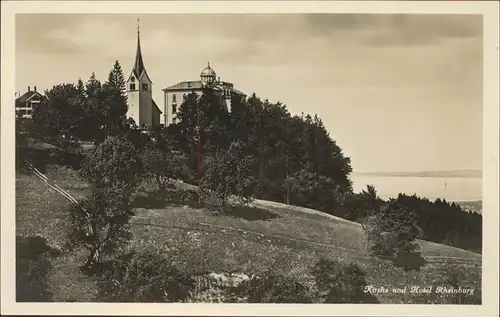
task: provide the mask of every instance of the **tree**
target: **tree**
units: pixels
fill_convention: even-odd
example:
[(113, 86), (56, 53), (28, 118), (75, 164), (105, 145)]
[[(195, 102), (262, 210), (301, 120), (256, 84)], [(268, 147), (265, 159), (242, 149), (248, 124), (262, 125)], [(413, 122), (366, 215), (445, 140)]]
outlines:
[(367, 185), (367, 188), (361, 191), (361, 193), (353, 193), (349, 195), (345, 200), (343, 205), (344, 211), (343, 218), (354, 221), (362, 223), (366, 217), (371, 216), (380, 211), (380, 209), (383, 203), (383, 200), (379, 198), (377, 193), (375, 187), (371, 185)]
[(347, 192), (352, 190), (349, 175), (352, 171), (350, 163), (350, 158), (344, 156), (341, 149), (331, 137), (323, 124), (321, 119), (316, 115), (313, 117), (308, 115), (302, 117), (302, 121), (299, 125), (296, 138), (297, 139), (295, 147), (299, 150), (297, 156), (302, 159), (298, 162), (302, 168), (305, 168), (312, 172), (331, 177), (341, 187), (343, 191)]
[(341, 194), (339, 186), (330, 178), (322, 175), (304, 170), (295, 173), (289, 177), (290, 195), (290, 204), (298, 205), (331, 213), (340, 204)]
[(78, 205), (74, 205), (70, 210), (70, 218), (71, 224), (68, 235), (69, 246), (74, 246), (79, 245), (85, 247), (89, 252), (85, 267), (90, 268), (97, 264), (101, 264), (104, 256), (111, 256), (116, 254), (121, 246), (125, 245), (131, 237), (129, 226), (129, 222), (133, 214), (130, 202), (130, 193), (122, 188), (114, 187), (94, 187), (88, 198), (84, 200)]
[(186, 95), (176, 114), (177, 122), (175, 125), (171, 125), (166, 129), (173, 133), (175, 142), (178, 146), (178, 149), (187, 155), (189, 159), (189, 164), (190, 170), (196, 173), (197, 168), (198, 135), (200, 135), (202, 140), (204, 137), (201, 132), (197, 133), (197, 126), (206, 126), (202, 120), (204, 117), (204, 109), (199, 106), (199, 96), (193, 92)]
[(231, 195), (234, 195), (236, 202), (244, 204), (251, 202), (254, 193), (255, 181), (250, 172), (250, 168), (252, 165), (253, 158), (243, 153), (243, 145), (239, 142), (233, 142), (227, 151), (220, 150), (213, 156), (205, 160), (202, 169), (202, 175), (199, 186), (200, 193), (205, 197), (216, 197), (220, 202), (222, 210), (224, 210)]
[(187, 158), (183, 153), (173, 150), (169, 150), (163, 151), (157, 148), (150, 146), (145, 148), (142, 154), (142, 158), (145, 169), (148, 174), (154, 178), (161, 192), (165, 192), (168, 186), (178, 179), (183, 180), (190, 175), (187, 163)]
[(81, 78), (79, 78), (77, 82), (77, 86), (76, 87), (80, 95), (84, 96), (86, 92), (85, 84), (83, 82)]
[(144, 175), (142, 162), (139, 150), (125, 137), (118, 136), (114, 136), (106, 139), (103, 143), (99, 144), (91, 155), (85, 161), (80, 172), (81, 176), (91, 184), (96, 187), (117, 188), (126, 189), (129, 193), (133, 192), (142, 180)]
[(96, 148), (92, 154), (85, 161), (80, 171), (81, 176), (91, 184), (92, 190), (90, 197), (71, 209), (71, 219), (72, 225), (69, 234), (69, 240), (73, 245), (78, 244), (85, 246), (89, 251), (89, 256), (86, 264), (87, 268), (102, 261), (102, 256), (111, 255), (130, 238), (130, 232), (128, 226), (129, 221), (133, 213), (130, 204), (131, 199), (143, 178), (143, 168), (140, 153), (132, 143), (124, 137), (117, 136), (108, 138)]
[(87, 96), (89, 97), (93, 97), (98, 96), (99, 93), (102, 86), (101, 82), (97, 79), (96, 80), (95, 72), (92, 72), (92, 73), (89, 79), (85, 85), (85, 91)]
[(123, 131), (123, 137), (129, 141), (138, 151), (142, 151), (146, 146), (150, 145), (152, 140), (148, 134), (139, 129), (135, 122), (132, 118), (128, 118), (126, 121), (125, 127)]
[(120, 64), (116, 61), (113, 68), (108, 75), (108, 79), (103, 85), (96, 77), (94, 72), (84, 86), (80, 79), (77, 90), (84, 93), (85, 99), (84, 106), (86, 113), (86, 124), (89, 137), (93, 139), (96, 143), (100, 143), (109, 135), (120, 135), (127, 126), (126, 114), (128, 109), (127, 104), (125, 82), (122, 70)]
[(33, 136), (44, 141), (65, 147), (70, 140), (74, 143), (81, 138), (85, 123), (85, 112), (82, 103), (82, 97), (76, 87), (72, 84), (63, 84), (55, 86), (51, 89), (45, 92), (45, 96), (40, 103), (34, 106), (32, 119), (33, 123)]
[(108, 81), (104, 85), (104, 89), (108, 90), (109, 98), (106, 100), (109, 105), (108, 118), (104, 121), (106, 121), (111, 133), (117, 133), (125, 127), (126, 119), (126, 114), (128, 109), (126, 91), (125, 80), (121, 66), (117, 60), (114, 65), (108, 76)]
[(170, 265), (164, 257), (157, 253), (149, 251), (142, 252), (129, 252), (124, 254), (107, 264), (97, 283), (98, 289), (98, 293), (96, 297), (101, 301), (110, 302), (176, 302), (183, 301), (188, 298), (192, 289), (195, 285), (195, 281), (188, 275), (179, 271), (178, 269)]
[(400, 203), (396, 199), (391, 199), (382, 207), (380, 211), (366, 218), (362, 225), (367, 236), (367, 240), (370, 245), (371, 251), (376, 255), (389, 257), (396, 259), (405, 253), (409, 253), (418, 249), (418, 245), (415, 240), (420, 237), (421, 231), (416, 222), (413, 212)]
[(125, 81), (122, 69), (120, 63), (116, 60), (112, 70), (109, 72), (108, 79), (107, 83), (112, 87), (114, 87), (122, 98), (123, 103), (126, 103), (127, 100), (126, 91)]
[(282, 201), (285, 196), (286, 190), (284, 186), (285, 180), (288, 174), (291, 170), (288, 165), (288, 145), (290, 142), (290, 136), (287, 132), (289, 114), (285, 106), (280, 103), (273, 104), (266, 100), (263, 101), (254, 94), (248, 100), (248, 112), (245, 119), (250, 121), (248, 125), (244, 123), (240, 122), (240, 126), (246, 129), (235, 134), (240, 140), (244, 140), (247, 149), (254, 149), (250, 153), (258, 159), (258, 163), (255, 173), (259, 183), (259, 198)]
[(220, 96), (211, 91), (204, 91), (200, 97), (194, 92), (187, 95), (176, 113), (177, 123), (172, 130), (175, 132), (175, 138), (180, 150), (189, 157), (190, 164), (192, 171), (197, 171), (198, 167), (198, 154), (202, 157), (213, 155), (217, 149), (227, 148), (230, 142), (229, 123), (229, 114), (224, 110)]
[(86, 102), (85, 107), (87, 115), (87, 122), (91, 136), (95, 143), (98, 144), (104, 141), (106, 137), (109, 124), (107, 122), (110, 115), (110, 110), (111, 106), (110, 102), (111, 96), (111, 91), (107, 85), (103, 85), (100, 81), (96, 79), (94, 71), (87, 82), (86, 81), (85, 88)]

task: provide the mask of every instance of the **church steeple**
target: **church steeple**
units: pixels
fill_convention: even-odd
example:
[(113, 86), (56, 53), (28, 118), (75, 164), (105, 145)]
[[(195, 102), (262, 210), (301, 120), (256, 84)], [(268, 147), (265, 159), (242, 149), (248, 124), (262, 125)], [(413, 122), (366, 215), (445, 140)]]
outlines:
[(141, 76), (142, 73), (145, 69), (141, 51), (140, 40), (140, 38), (139, 19), (137, 19), (137, 24), (138, 22), (137, 29), (137, 44), (136, 57), (133, 70), (136, 74), (136, 76)]
[(128, 106), (127, 113), (127, 118), (132, 118), (140, 129), (148, 129), (160, 126), (160, 116), (161, 112), (153, 100), (152, 95), (153, 84), (145, 68), (141, 49), (140, 38), (139, 19), (137, 19), (137, 46), (135, 60), (129, 77), (126, 82), (127, 90), (127, 102)]

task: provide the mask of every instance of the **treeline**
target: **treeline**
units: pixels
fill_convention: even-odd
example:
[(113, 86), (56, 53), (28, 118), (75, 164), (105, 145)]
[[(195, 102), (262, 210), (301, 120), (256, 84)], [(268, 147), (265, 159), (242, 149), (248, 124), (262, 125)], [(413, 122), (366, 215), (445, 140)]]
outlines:
[[(350, 177), (352, 170), (350, 160), (332, 138), (318, 116), (290, 114), (284, 104), (261, 99), (254, 94), (244, 101), (235, 97), (231, 99), (231, 113), (227, 112), (217, 96), (209, 91), (199, 96), (194, 93), (186, 95), (178, 111), (176, 124), (145, 133), (141, 132), (130, 118), (126, 118), (127, 108), (123, 75), (120, 65), (117, 61), (103, 84), (92, 75), (86, 83), (56, 85), (46, 92), (43, 102), (34, 109), (32, 126), (29, 130), (32, 136), (74, 152), (80, 151), (80, 141), (91, 141), (98, 145), (111, 136), (125, 136), (138, 150), (148, 149), (148, 158), (144, 161), (149, 173), (160, 183), (166, 184), (176, 177), (197, 185), (202, 172), (214, 169), (222, 154), (232, 147), (234, 156), (225, 158), (227, 171), (237, 171), (235, 162), (241, 158), (245, 163), (245, 181), (251, 181), (252, 185), (235, 182), (234, 188), (224, 188), (224, 192), (235, 194), (245, 192), (245, 196), (291, 204), (311, 208), (360, 223), (368, 215), (381, 210), (387, 203), (380, 199), (372, 186), (360, 193), (353, 193)], [(414, 213), (417, 224), (421, 229), (423, 239), (481, 252), (482, 218), (480, 214), (466, 212), (457, 205), (440, 200), (434, 202), (414, 196), (399, 195), (396, 200)]]
[(85, 84), (80, 78), (76, 85), (72, 83), (65, 83), (53, 86), (53, 88), (45, 91), (45, 95), (40, 104), (36, 105), (33, 110), (33, 116), (31, 129), (32, 135), (37, 138), (60, 147), (66, 150), (77, 150), (79, 146), (78, 141), (90, 141), (97, 144), (103, 142), (107, 136), (124, 134), (131, 127), (133, 122), (127, 121), (126, 115), (128, 107), (125, 92), (125, 82), (120, 64), (116, 62), (107, 79), (104, 83), (97, 79), (93, 73)]
[(422, 230), (423, 234), (422, 239), (437, 242), (448, 245), (481, 253), (482, 249), (482, 215), (476, 212), (469, 212), (464, 210), (457, 204), (453, 202), (451, 203), (441, 199), (431, 201), (425, 198), (421, 198), (415, 195), (410, 196), (403, 194), (399, 194), (397, 200), (404, 204), (408, 208), (414, 211), (418, 224)]
[[(476, 212), (462, 209), (458, 204), (444, 200), (439, 198), (434, 201), (414, 195), (399, 194), (394, 201), (412, 211), (415, 217), (416, 224), (421, 230), (421, 239), (452, 246), (476, 252), (481, 253), (482, 249), (482, 215)], [(354, 194), (346, 200), (343, 206), (343, 218), (357, 222), (361, 222), (374, 210), (379, 210), (388, 203), (377, 196), (376, 189), (372, 186), (367, 186), (367, 189), (359, 193)]]

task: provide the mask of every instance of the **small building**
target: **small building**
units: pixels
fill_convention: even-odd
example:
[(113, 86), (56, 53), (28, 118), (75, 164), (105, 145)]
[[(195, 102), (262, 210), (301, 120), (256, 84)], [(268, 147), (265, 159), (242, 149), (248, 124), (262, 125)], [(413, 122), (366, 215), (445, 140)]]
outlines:
[(35, 85), (33, 90), (31, 90), (31, 87), (28, 87), (28, 91), (21, 96), (20, 93), (16, 93), (15, 108), (16, 113), (16, 117), (28, 118), (30, 119), (32, 118), (33, 106), (40, 103), (42, 101), (43, 95), (38, 92)]
[(140, 129), (147, 130), (161, 126), (160, 125), (161, 111), (155, 102), (152, 97), (152, 88), (153, 84), (145, 69), (144, 63), (141, 50), (139, 27), (137, 33), (137, 48), (134, 66), (129, 77), (126, 81), (126, 90), (128, 107), (127, 118), (132, 118)]
[(212, 91), (219, 95), (222, 103), (228, 112), (231, 112), (231, 98), (234, 96), (238, 96), (245, 100), (246, 98), (246, 94), (234, 88), (233, 84), (228, 82), (222, 81), (217, 76), (215, 71), (209, 64), (203, 69), (200, 75), (200, 80), (192, 81), (183, 81), (163, 89), (164, 95), (164, 103), (162, 123), (166, 126), (176, 123), (176, 116), (178, 109), (183, 102), (185, 96), (193, 92), (199, 95), (208, 90)]

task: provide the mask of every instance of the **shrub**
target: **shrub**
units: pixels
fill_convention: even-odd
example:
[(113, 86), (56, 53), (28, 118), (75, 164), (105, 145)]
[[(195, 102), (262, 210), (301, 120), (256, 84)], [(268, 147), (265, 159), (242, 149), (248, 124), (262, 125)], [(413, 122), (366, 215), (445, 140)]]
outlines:
[(376, 298), (369, 294), (364, 292), (365, 288), (367, 284), (365, 278), (366, 274), (359, 267), (354, 264), (341, 264), (340, 262), (321, 258), (312, 269), (312, 274), (315, 279), (318, 296), (323, 302), (330, 303), (374, 303), (378, 302)]
[(380, 211), (366, 217), (362, 224), (367, 237), (369, 248), (373, 254), (386, 257), (397, 258), (402, 254), (408, 253), (419, 249), (416, 240), (420, 235), (421, 231), (416, 222), (414, 215), (411, 211), (394, 199), (392, 199), (382, 207)]
[(111, 302), (176, 302), (185, 301), (189, 296), (190, 292), (195, 285), (194, 280), (190, 277), (169, 264), (166, 259), (157, 253), (146, 251), (138, 253), (133, 251), (122, 255), (115, 260), (107, 263), (97, 281), (98, 290), (97, 299), (100, 301)]
[(183, 154), (179, 152), (170, 150), (164, 151), (150, 147), (146, 147), (142, 154), (142, 160), (147, 174), (154, 178), (161, 192), (164, 192), (176, 179), (184, 180), (190, 175), (187, 163), (187, 157)]
[(24, 237), (16, 236), (16, 301), (23, 302), (48, 302), (52, 301), (52, 294), (48, 276), (52, 268), (51, 260), (60, 255), (59, 251), (50, 247), (45, 239), (39, 236), (31, 237)]
[(252, 157), (246, 156), (243, 151), (243, 144), (239, 142), (233, 142), (227, 151), (219, 150), (214, 156), (210, 157), (204, 162), (202, 170), (202, 176), (199, 185), (199, 189), (202, 196), (208, 198), (215, 198), (219, 200), (222, 210), (224, 210), (231, 195), (234, 195), (235, 201), (240, 204), (244, 205), (249, 203), (253, 200), (255, 180), (251, 175)]
[(139, 151), (136, 148), (130, 141), (123, 137), (112, 136), (107, 138), (104, 142), (100, 144), (84, 163), (81, 172), (82, 177), (88, 181), (89, 183), (98, 187), (109, 187), (126, 188), (131, 191), (137, 187), (143, 176), (143, 168)]
[[(471, 271), (468, 271), (466, 267), (450, 265), (452, 266), (447, 266), (446, 271), (434, 284), (434, 298), (437, 303), (444, 304), (453, 304), (480, 305), (482, 301), (481, 293), (480, 276), (476, 276), (476, 278), (471, 279)], [(443, 292), (437, 293), (438, 287), (445, 288), (451, 292)], [(460, 289), (474, 290), (472, 294), (467, 292), (459, 292)], [(458, 291), (455, 293), (452, 291)]]
[(245, 299), (230, 291), (237, 287), (243, 282), (249, 279), (250, 277), (242, 273), (218, 273), (212, 272), (212, 273), (196, 276), (196, 288), (193, 290), (192, 295), (189, 299), (189, 302), (230, 303), (244, 303)]

